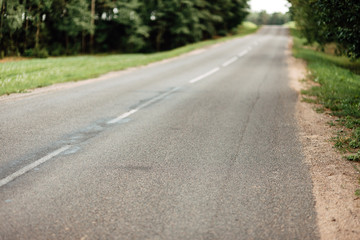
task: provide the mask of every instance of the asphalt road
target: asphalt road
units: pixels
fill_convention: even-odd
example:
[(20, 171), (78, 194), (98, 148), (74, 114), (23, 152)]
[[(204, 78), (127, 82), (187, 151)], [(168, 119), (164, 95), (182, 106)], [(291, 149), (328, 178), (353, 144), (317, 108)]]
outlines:
[(311, 178), (301, 151), (294, 115), (297, 94), (289, 87), (285, 51), (288, 46), (288, 32), (284, 27), (265, 27), (256, 34), (233, 40), (212, 48), (167, 62), (144, 67), (107, 80), (93, 82), (80, 86), (0, 102), (0, 239), (6, 239), (318, 239)]

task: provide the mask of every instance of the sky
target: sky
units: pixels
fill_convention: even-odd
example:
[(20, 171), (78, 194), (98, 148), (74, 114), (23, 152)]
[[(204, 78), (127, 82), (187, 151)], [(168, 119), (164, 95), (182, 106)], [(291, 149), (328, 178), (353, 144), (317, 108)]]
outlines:
[(288, 11), (288, 8), (289, 4), (287, 0), (250, 0), (249, 2), (251, 9), (251, 11), (258, 11), (265, 10), (269, 13), (277, 12), (281, 12), (284, 13)]

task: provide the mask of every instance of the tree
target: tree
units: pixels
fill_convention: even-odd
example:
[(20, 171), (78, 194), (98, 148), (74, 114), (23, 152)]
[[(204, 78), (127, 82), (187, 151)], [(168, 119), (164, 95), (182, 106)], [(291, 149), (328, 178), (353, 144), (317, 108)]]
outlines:
[(288, 13), (283, 13), (277, 12), (270, 14), (265, 11), (260, 11), (262, 12), (252, 12), (247, 18), (247, 20), (254, 23), (258, 25), (282, 25), (290, 21), (290, 14)]
[(292, 3), (291, 11), (300, 31), (307, 40), (311, 43), (316, 41), (323, 46), (328, 43), (336, 43), (340, 52), (353, 59), (360, 58), (360, 2), (356, 0), (339, 1), (329, 0), (313, 0), (309, 1), (303, 0), (288, 0)]
[(331, 42), (333, 41), (337, 43), (341, 51), (349, 57), (352, 58), (360, 58), (360, 2), (356, 0), (339, 1), (327, 0), (320, 0), (314, 3), (315, 11), (318, 16), (319, 20), (318, 25), (322, 31), (323, 37), (326, 42)]
[(16, 36), (21, 28), (23, 21), (22, 14), (24, 11), (24, 7), (18, 0), (6, 1), (6, 0), (1, 2), (1, 6), (0, 31), (0, 41), (1, 57), (11, 54), (18, 54), (19, 50), (19, 45), (18, 47)]
[[(94, 31), (94, 27), (91, 23), (91, 14), (89, 10), (89, 3), (85, 0), (58, 0), (54, 2), (58, 10), (55, 15), (56, 19), (52, 18), (51, 20), (55, 21), (54, 28), (61, 32), (65, 39), (66, 53), (69, 53), (70, 43), (70, 39), (77, 39), (81, 37), (82, 40), (81, 43), (83, 51), (85, 48), (85, 43), (84, 38), (86, 34), (92, 34)], [(73, 49), (73, 50), (78, 51), (78, 49)]]
[(94, 40), (95, 28), (95, 0), (91, 0), (91, 16), (90, 23), (92, 31), (91, 30), (90, 37), (90, 47), (92, 53), (93, 51)]
[(203, 1), (199, 0), (195, 1), (191, 1), (169, 0), (165, 1), (157, 0), (152, 0), (144, 2), (144, 11), (142, 12), (142, 16), (149, 29), (151, 45), (149, 49), (155, 49), (158, 51), (172, 48), (191, 42), (200, 40), (202, 36), (201, 29), (199, 10), (197, 7), (201, 7)]
[(96, 9), (96, 31), (95, 40), (97, 44), (101, 46), (100, 51), (104, 51), (115, 50), (127, 52), (135, 52), (143, 49), (146, 44), (146, 39), (149, 37), (148, 28), (143, 22), (143, 20), (140, 15), (141, 10), (143, 6), (143, 3), (137, 0), (99, 0)]
[(193, 1), (187, 0), (169, 0), (165, 1), (157, 0), (151, 0), (144, 3), (146, 11), (145, 17), (151, 29), (150, 34), (150, 38), (154, 45), (156, 50), (170, 49), (191, 42), (195, 42), (207, 38), (211, 38), (217, 35), (225, 35), (230, 32), (241, 23), (246, 16), (247, 0), (219, 0), (213, 1), (197, 0)]
[(45, 22), (47, 17), (51, 14), (51, 8), (53, 0), (27, 0), (27, 6), (29, 6), (29, 12), (28, 10), (29, 18), (36, 29), (35, 34), (35, 44), (34, 48), (38, 50), (39, 49), (41, 48), (40, 43), (41, 31), (43, 28), (45, 24), (43, 23)]
[(247, 0), (217, 0), (211, 1), (203, 0), (60, 0), (0, 0), (0, 38), (1, 56), (7, 55), (46, 56), (48, 51), (52, 55), (75, 54), (81, 51), (86, 52), (148, 52), (165, 50), (217, 36), (231, 33), (241, 22), (246, 16)]

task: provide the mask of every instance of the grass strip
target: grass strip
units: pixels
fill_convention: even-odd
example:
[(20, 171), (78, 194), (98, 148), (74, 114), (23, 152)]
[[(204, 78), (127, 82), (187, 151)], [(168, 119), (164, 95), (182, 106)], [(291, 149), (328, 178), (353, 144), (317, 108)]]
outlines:
[(360, 74), (360, 61), (353, 62), (346, 58), (317, 51), (313, 48), (305, 45), (305, 40), (300, 38), (298, 31), (293, 28), (291, 31), (294, 38), (294, 45), (293, 52), (295, 57), (304, 59), (307, 62), (310, 73), (309, 78), (320, 85), (301, 91), (304, 95), (313, 97), (304, 97), (305, 101), (321, 104), (324, 110), (327, 109), (331, 111), (331, 114), (337, 116), (338, 120), (329, 124), (333, 125), (337, 125), (342, 127), (338, 134), (334, 139), (336, 147), (344, 152), (356, 153), (347, 156), (347, 159), (353, 161), (360, 161)]
[(253, 33), (258, 29), (256, 25), (245, 22), (238, 28), (238, 32), (235, 36), (230, 36), (217, 39), (204, 41), (192, 44), (169, 51), (150, 54), (124, 54), (102, 55), (93, 55), (66, 57), (60, 57), (44, 59), (33, 59), (18, 61), (0, 63), (0, 96), (6, 94), (26, 92), (26, 90), (47, 86), (58, 83), (83, 80), (96, 77), (109, 72), (123, 70), (131, 67), (135, 67), (149, 64), (158, 61), (178, 56), (200, 48), (231, 39)]

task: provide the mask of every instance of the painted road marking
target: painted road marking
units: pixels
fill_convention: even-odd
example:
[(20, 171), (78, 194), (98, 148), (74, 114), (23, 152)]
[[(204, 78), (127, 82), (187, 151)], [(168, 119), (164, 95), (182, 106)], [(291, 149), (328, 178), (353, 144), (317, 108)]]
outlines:
[(135, 113), (143, 108), (144, 108), (157, 101), (169, 95), (178, 90), (179, 90), (179, 87), (176, 87), (154, 98), (153, 98), (137, 107), (136, 109), (132, 109), (131, 111), (124, 113), (118, 117), (106, 123), (110, 124), (113, 124), (118, 122), (126, 118)]
[(226, 62), (221, 65), (224, 67), (226, 67), (238, 60), (238, 57), (236, 56), (230, 59)]
[(124, 119), (137, 112), (138, 110), (139, 109), (134, 109), (130, 111), (125, 113), (114, 119), (106, 123), (111, 124), (116, 123)]
[(137, 110), (139, 110), (146, 107), (155, 102), (166, 97), (167, 96), (179, 90), (181, 88), (179, 87), (174, 87), (176, 88), (172, 88), (172, 89), (167, 91), (160, 95), (154, 98), (153, 98), (139, 106), (138, 106)]
[(215, 73), (221, 69), (218, 67), (217, 67), (208, 72), (196, 78), (189, 81), (189, 83), (195, 83)]
[(239, 59), (240, 58), (246, 55), (249, 51), (247, 50), (245, 50), (241, 52), (238, 54)]
[[(67, 145), (55, 151), (36, 161), (26, 166), (12, 174), (0, 180), (0, 187), (5, 185), (12, 181), (16, 178), (24, 174), (51, 159), (62, 153), (67, 150), (72, 146)], [(137, 112), (141, 109), (146, 107), (155, 102), (171, 94), (179, 89), (179, 87), (170, 90), (144, 103), (135, 109), (133, 109), (121, 115), (114, 119), (107, 122), (109, 124), (113, 124), (118, 122), (124, 119)], [(233, 63), (240, 58), (246, 55), (253, 47), (248, 47), (247, 49), (239, 53), (237, 57), (236, 56), (230, 59), (226, 62), (221, 65), (224, 67), (228, 66)], [(217, 67), (200, 76), (189, 81), (189, 83), (195, 83), (219, 71), (221, 68)]]
[(12, 174), (7, 177), (0, 180), (0, 187), (1, 187), (7, 184), (12, 181), (16, 178), (22, 175), (35, 168), (41, 164), (51, 159), (65, 151), (69, 149), (71, 145), (67, 145), (55, 151), (36, 161), (26, 166)]

